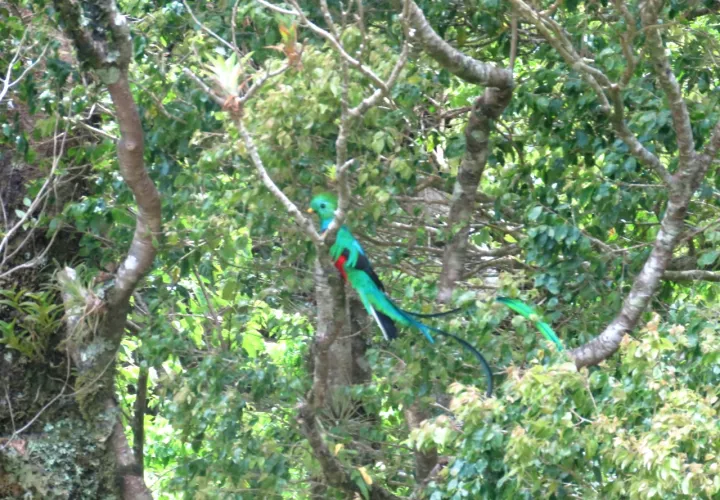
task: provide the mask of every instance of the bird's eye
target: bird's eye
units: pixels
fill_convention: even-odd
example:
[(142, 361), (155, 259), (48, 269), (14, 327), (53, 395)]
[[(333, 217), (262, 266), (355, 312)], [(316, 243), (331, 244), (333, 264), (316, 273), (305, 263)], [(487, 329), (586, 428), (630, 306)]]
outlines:
[(326, 209), (326, 204), (324, 203), (323, 203), (319, 206), (324, 209), (325, 207)]

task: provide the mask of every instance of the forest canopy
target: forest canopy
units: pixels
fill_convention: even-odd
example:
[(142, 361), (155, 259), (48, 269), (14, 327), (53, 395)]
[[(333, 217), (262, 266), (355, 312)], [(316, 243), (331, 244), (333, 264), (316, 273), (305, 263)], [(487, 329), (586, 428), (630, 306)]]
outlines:
[(0, 0), (0, 498), (234, 498), (450, 498), (718, 498), (720, 491), (720, 335), (718, 293), (720, 278), (720, 69), (719, 1), (713, 0), (523, 0), (381, 1)]

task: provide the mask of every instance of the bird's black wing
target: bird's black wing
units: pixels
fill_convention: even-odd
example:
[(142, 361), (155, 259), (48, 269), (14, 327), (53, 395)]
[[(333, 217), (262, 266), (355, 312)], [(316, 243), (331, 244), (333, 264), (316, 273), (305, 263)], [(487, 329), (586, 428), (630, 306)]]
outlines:
[[(364, 254), (360, 254), (354, 267), (355, 269), (360, 270), (366, 273), (378, 287), (378, 288), (384, 292), (385, 290), (384, 286), (378, 276), (373, 269), (368, 258)], [(349, 257), (349, 250), (344, 250), (342, 254), (347, 260)]]

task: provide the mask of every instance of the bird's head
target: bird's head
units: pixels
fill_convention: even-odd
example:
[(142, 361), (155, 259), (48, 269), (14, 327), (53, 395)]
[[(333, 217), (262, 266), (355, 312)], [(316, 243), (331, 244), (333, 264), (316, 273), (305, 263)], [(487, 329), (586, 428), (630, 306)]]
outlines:
[(330, 221), (334, 218), (334, 213), (337, 208), (337, 199), (335, 195), (328, 193), (322, 193), (315, 196), (310, 203), (309, 213), (316, 213), (320, 219), (321, 222)]

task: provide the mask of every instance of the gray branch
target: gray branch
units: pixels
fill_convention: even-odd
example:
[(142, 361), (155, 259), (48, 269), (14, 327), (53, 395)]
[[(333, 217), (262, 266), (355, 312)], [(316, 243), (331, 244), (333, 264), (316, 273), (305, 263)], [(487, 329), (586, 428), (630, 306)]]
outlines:
[(421, 42), (424, 51), (451, 73), (470, 83), (501, 89), (511, 89), (513, 85), (512, 73), (508, 70), (486, 63), (477, 60), (464, 54), (447, 43), (432, 28), (421, 10), (415, 2), (410, 2), (410, 20), (412, 27), (416, 30), (415, 37)]
[(534, 9), (522, 0), (511, 0), (511, 2), (525, 20), (533, 24), (541, 35), (551, 44), (572, 68), (579, 72), (582, 77), (595, 91), (600, 101), (602, 111), (609, 114), (614, 128), (619, 137), (628, 147), (631, 154), (642, 164), (654, 170), (666, 185), (672, 185), (673, 181), (670, 174), (660, 161), (658, 157), (645, 148), (630, 130), (625, 120), (621, 89), (619, 85), (610, 81), (608, 77), (599, 70), (589, 65), (576, 51), (557, 23)]
[(596, 364), (607, 358), (616, 352), (624, 336), (634, 328), (654, 295), (672, 258), (673, 251), (683, 231), (684, 220), (690, 198), (676, 201), (670, 200), (652, 251), (641, 271), (635, 279), (630, 292), (624, 301), (620, 312), (606, 328), (602, 333), (589, 342), (571, 351), (570, 354), (578, 367)]
[(460, 78), (468, 82), (486, 86), (484, 94), (475, 101), (465, 132), (466, 144), (466, 151), (459, 169), (450, 206), (448, 224), (455, 231), (445, 249), (438, 299), (441, 302), (448, 302), (457, 283), (463, 277), (471, 222), (475, 207), (478, 187), (489, 155), (489, 138), (494, 126), (494, 122), (502, 113), (511, 100), (513, 85), (513, 78), (510, 70), (476, 60), (462, 53), (440, 38), (430, 25), (419, 7), (412, 1), (409, 7), (411, 25), (415, 31), (415, 38), (421, 42), (424, 51), (446, 69)]
[(324, 244), (323, 239), (317, 232), (312, 221), (303, 215), (296, 205), (289, 199), (275, 183), (266, 170), (252, 138), (241, 119), (237, 119), (236, 124), (244, 141), (252, 162), (256, 169), (263, 183), (266, 187), (285, 207), (289, 214), (295, 218), (295, 219), (305, 232), (313, 241), (319, 249), (322, 249)]
[[(666, 271), (672, 259), (673, 252), (682, 236), (685, 218), (691, 198), (698, 187), (709, 165), (720, 147), (720, 125), (716, 128), (704, 155), (696, 155), (686, 106), (664, 50), (659, 33), (653, 26), (658, 25), (658, 13), (662, 5), (662, 0), (645, 0), (641, 6), (642, 19), (647, 35), (647, 42), (656, 76), (668, 99), (680, 152), (680, 160), (677, 172), (672, 176), (656, 156), (646, 149), (630, 131), (626, 124), (620, 86), (611, 82), (602, 72), (590, 66), (581, 58), (555, 21), (539, 13), (522, 0), (510, 0), (525, 19), (535, 25), (538, 30), (572, 67), (582, 73), (598, 94), (603, 104), (612, 101), (613, 109), (610, 117), (616, 132), (629, 148), (630, 152), (642, 163), (654, 169), (667, 186), (669, 197), (667, 208), (650, 255), (635, 279), (619, 313), (602, 333), (589, 342), (571, 351), (571, 355), (579, 367), (597, 364), (617, 351), (624, 336), (636, 326), (663, 279), (686, 278), (691, 275), (684, 271)], [(627, 19), (632, 25), (633, 19)]]
[(85, 68), (95, 71), (108, 88), (115, 110), (120, 132), (117, 148), (120, 173), (134, 195), (138, 212), (134, 236), (127, 254), (120, 266), (114, 284), (107, 292), (105, 301), (85, 290), (72, 270), (68, 269), (58, 274), (67, 311), (68, 331), (67, 343), (76, 367), (86, 381), (75, 393), (85, 408), (93, 408), (98, 412), (93, 423), (103, 438), (107, 440), (114, 455), (120, 490), (124, 499), (152, 499), (151, 495), (144, 482), (142, 475), (135, 471), (135, 460), (117, 416), (114, 401), (114, 378), (115, 356), (124, 332), (129, 306), (129, 299), (139, 282), (151, 268), (156, 254), (155, 237), (161, 232), (161, 202), (159, 194), (144, 165), (144, 147), (142, 123), (129, 86), (128, 69), (132, 54), (132, 43), (126, 19), (119, 11), (114, 0), (97, 0), (93, 2), (79, 2), (71, 0), (55, 0), (55, 5), (66, 32), (73, 41), (81, 63)]
[(678, 82), (672, 70), (669, 59), (665, 52), (661, 37), (658, 16), (663, 4), (663, 0), (646, 0), (640, 3), (641, 20), (646, 34), (646, 44), (649, 50), (649, 54), (656, 77), (667, 97), (676, 135), (679, 152), (680, 166), (688, 166), (694, 158), (695, 153), (693, 136), (689, 113)]
[(680, 282), (697, 281), (720, 282), (720, 272), (701, 270), (684, 270), (680, 271), (665, 271), (662, 278), (667, 281)]

